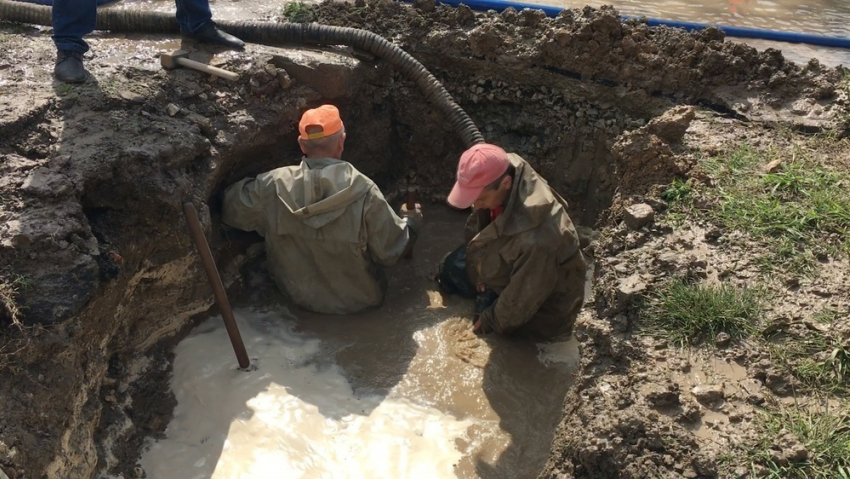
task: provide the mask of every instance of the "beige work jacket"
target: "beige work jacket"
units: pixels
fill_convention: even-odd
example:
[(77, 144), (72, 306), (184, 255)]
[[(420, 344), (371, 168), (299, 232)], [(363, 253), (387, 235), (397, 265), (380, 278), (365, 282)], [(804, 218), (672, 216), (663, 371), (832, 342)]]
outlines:
[(304, 159), (300, 165), (280, 168), (240, 181), (225, 191), (223, 221), (227, 224), (246, 231), (256, 231), (264, 237), (270, 271), (278, 287), (287, 293), (296, 304), (310, 311), (328, 314), (352, 313), (379, 306), (383, 302), (387, 281), (382, 267), (394, 264), (402, 255), (414, 236), (407, 222), (395, 214), (376, 185), (347, 162), (333, 159)]

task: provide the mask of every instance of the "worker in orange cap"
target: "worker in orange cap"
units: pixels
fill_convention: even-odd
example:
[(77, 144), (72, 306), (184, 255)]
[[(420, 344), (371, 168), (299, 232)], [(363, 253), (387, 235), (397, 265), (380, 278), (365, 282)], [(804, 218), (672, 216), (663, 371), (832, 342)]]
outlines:
[(346, 134), (338, 109), (329, 104), (305, 112), (300, 120), (298, 141), (305, 156), (299, 165), (279, 168), (252, 178), (244, 179), (226, 189), (223, 208), (223, 220), (227, 225), (264, 235), (270, 271), (277, 285), (297, 304), (306, 310), (327, 314), (353, 313), (380, 306), (388, 286), (383, 268), (397, 262), (414, 244), (422, 218), (420, 205), (410, 212), (402, 205), (401, 217), (396, 215), (374, 182), (349, 163), (341, 160)]
[(467, 223), (467, 242), (447, 257), (438, 276), (439, 284), (445, 292), (476, 296), (476, 316), (472, 331), (479, 333), (521, 334), (535, 337), (552, 339), (570, 333), (584, 299), (586, 264), (580, 249), (578, 236), (567, 211), (567, 204), (525, 160), (516, 154), (509, 154), (494, 144), (477, 144), (463, 153), (458, 165), (456, 182), (448, 198), (448, 203), (455, 208), (464, 209), (471, 207), (475, 210)]

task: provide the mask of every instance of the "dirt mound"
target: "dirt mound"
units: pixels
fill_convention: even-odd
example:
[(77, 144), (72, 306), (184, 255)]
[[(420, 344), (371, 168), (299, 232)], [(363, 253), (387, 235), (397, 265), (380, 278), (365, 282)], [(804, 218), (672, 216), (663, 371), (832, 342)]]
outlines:
[(615, 86), (644, 90), (655, 95), (670, 95), (682, 100), (728, 103), (712, 91), (713, 86), (736, 87), (742, 95), (749, 89), (757, 90), (770, 97), (775, 107), (785, 98), (809, 97), (818, 100), (834, 98), (841, 75), (840, 70), (824, 68), (815, 60), (803, 67), (786, 61), (780, 52), (771, 48), (762, 53), (746, 45), (724, 42), (724, 34), (714, 27), (691, 33), (668, 27), (651, 28), (638, 20), (622, 22), (617, 11), (610, 7), (565, 10), (556, 18), (548, 18), (541, 11), (527, 10), (519, 12), (510, 8), (501, 13), (476, 14), (467, 7), (434, 7), (428, 2), (413, 10), (398, 2), (381, 0), (353, 6), (342, 2), (325, 2), (315, 8), (315, 18), (321, 23), (363, 28), (397, 40), (405, 49), (415, 55), (431, 56), (436, 52), (442, 56), (507, 63), (517, 67), (524, 66)]
[[(831, 438), (841, 444), (847, 405), (844, 394), (847, 380), (830, 354), (841, 358), (850, 335), (847, 324), (839, 320), (850, 312), (847, 280), (850, 270), (845, 251), (815, 262), (814, 272), (802, 274), (786, 270), (791, 264), (774, 264), (770, 275), (765, 270), (777, 252), (760, 238), (718, 225), (692, 215), (685, 218), (662, 215), (636, 229), (622, 222), (606, 227), (595, 247), (595, 308), (580, 315), (575, 334), (581, 343), (582, 371), (565, 403), (564, 418), (543, 478), (768, 477), (768, 471), (782, 470), (793, 478), (816, 470), (824, 474), (847, 459), (827, 452)], [(686, 290), (702, 292), (695, 303), (687, 303), (684, 320), (695, 321), (688, 309), (712, 299), (710, 291), (756, 291), (764, 309), (742, 326), (753, 331), (746, 340), (737, 340), (725, 332), (701, 337), (692, 335), (683, 339), (699, 346), (681, 348), (668, 331), (652, 330), (647, 305), (659, 300), (684, 301), (669, 294), (671, 282), (685, 277)], [(696, 120), (683, 145), (693, 154), (716, 155), (718, 137), (730, 148), (757, 139), (770, 143), (763, 148), (782, 151), (805, 140), (799, 137), (776, 137), (740, 123), (718, 124), (710, 120)], [(827, 141), (804, 147), (829, 159), (837, 146)], [(823, 453), (823, 470), (806, 464), (806, 458)], [(817, 433), (805, 424), (829, 424)], [(837, 156), (831, 163), (846, 174)], [(782, 439), (774, 436), (781, 429)]]
[(658, 202), (661, 191), (667, 188), (673, 180), (686, 178), (694, 167), (695, 163), (692, 158), (676, 153), (688, 127), (695, 116), (694, 108), (689, 106), (675, 107), (656, 118), (644, 127), (624, 133), (612, 147), (612, 153), (616, 163), (615, 170), (618, 182), (613, 204), (606, 214), (608, 221), (619, 219), (626, 207), (631, 204), (646, 201)]

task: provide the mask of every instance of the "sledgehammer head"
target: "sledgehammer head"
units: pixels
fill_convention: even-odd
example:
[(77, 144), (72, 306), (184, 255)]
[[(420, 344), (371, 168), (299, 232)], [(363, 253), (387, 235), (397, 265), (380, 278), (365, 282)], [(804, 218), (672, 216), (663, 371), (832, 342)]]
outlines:
[(172, 53), (164, 53), (160, 55), (161, 64), (163, 68), (168, 69), (173, 69), (178, 67), (179, 65), (177, 61), (178, 58), (184, 58), (188, 56), (188, 51), (179, 50)]

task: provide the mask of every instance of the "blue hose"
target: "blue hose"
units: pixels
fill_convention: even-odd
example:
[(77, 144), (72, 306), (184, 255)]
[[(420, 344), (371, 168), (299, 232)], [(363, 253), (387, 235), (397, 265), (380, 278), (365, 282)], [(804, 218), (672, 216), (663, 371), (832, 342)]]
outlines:
[[(752, 38), (791, 43), (801, 43), (829, 47), (850, 49), (850, 38), (832, 37), (771, 30), (766, 30), (738, 27), (715, 25), (715, 27), (721, 30), (728, 36), (744, 38)], [(497, 0), (436, 0), (440, 3), (456, 7), (462, 3), (474, 10), (484, 11), (491, 10), (501, 12), (509, 7), (519, 10), (526, 9), (535, 9), (542, 10), (548, 17), (555, 17), (565, 8)], [(655, 19), (649, 18), (646, 22), (651, 26), (665, 26), (684, 29), (690, 31), (703, 29), (713, 25), (691, 22)], [(640, 17), (628, 16), (621, 16), (626, 20), (640, 19)], [(412, 0), (402, 0), (408, 2)]]

